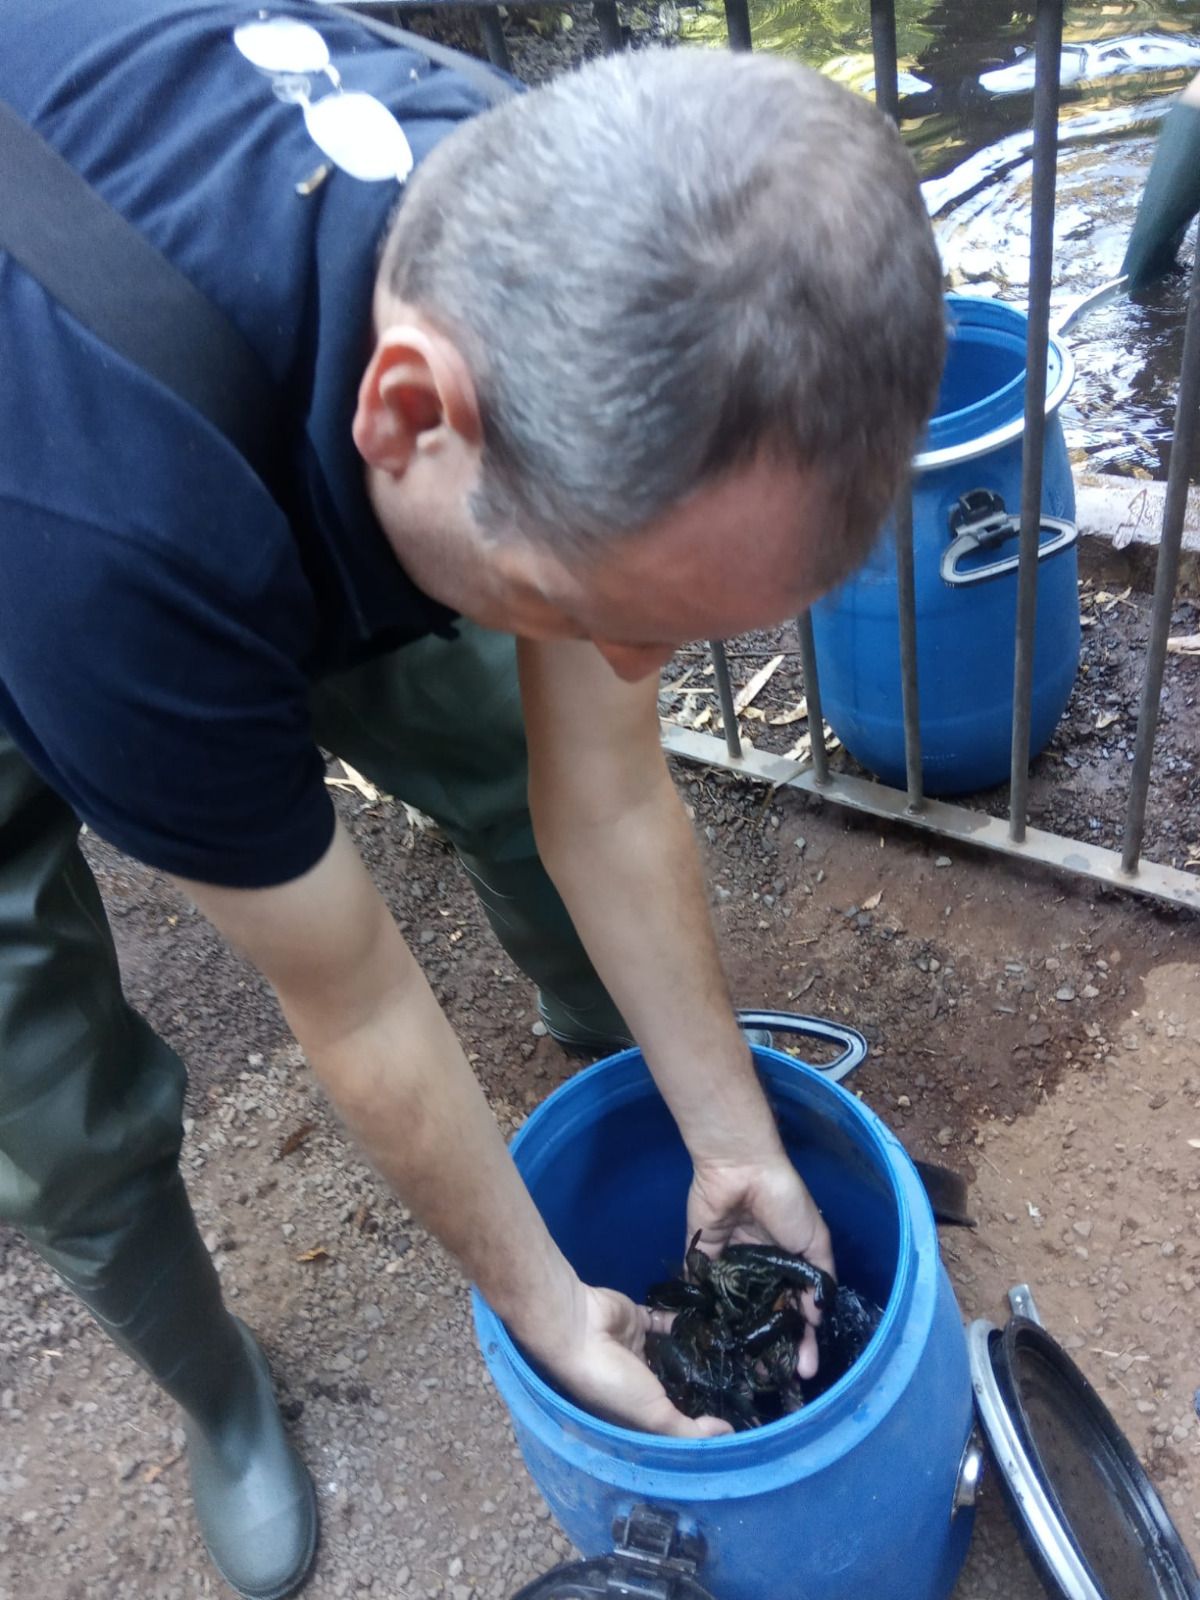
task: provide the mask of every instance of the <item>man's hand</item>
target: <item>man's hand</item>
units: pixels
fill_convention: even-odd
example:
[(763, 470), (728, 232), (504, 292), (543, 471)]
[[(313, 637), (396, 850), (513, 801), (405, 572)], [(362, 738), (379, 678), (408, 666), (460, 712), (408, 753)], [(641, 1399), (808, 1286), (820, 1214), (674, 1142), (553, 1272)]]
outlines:
[[(812, 1198), (786, 1154), (781, 1153), (756, 1163), (733, 1165), (710, 1160), (696, 1165), (688, 1205), (688, 1243), (700, 1231), (700, 1246), (709, 1256), (718, 1257), (729, 1244), (750, 1243), (772, 1244), (803, 1255), (816, 1266), (832, 1274), (836, 1274), (829, 1232)], [(798, 1353), (797, 1372), (807, 1379), (817, 1372), (818, 1358), (813, 1319), (820, 1319), (810, 1294), (801, 1299), (809, 1324)]]
[(663, 1319), (616, 1291), (580, 1285), (572, 1326), (525, 1345), (583, 1408), (606, 1419), (637, 1430), (683, 1438), (699, 1439), (722, 1436), (733, 1431), (729, 1424), (715, 1417), (689, 1418), (675, 1408), (644, 1360), (646, 1335), (655, 1326), (661, 1332)]

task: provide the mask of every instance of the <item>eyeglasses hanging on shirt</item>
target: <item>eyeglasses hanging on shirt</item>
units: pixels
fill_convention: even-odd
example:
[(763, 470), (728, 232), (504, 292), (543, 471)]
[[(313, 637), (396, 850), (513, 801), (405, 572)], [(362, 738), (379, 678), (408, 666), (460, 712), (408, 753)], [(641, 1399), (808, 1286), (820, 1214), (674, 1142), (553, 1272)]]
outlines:
[[(309, 135), (323, 154), (339, 169), (362, 181), (407, 181), (415, 161), (407, 137), (393, 113), (374, 95), (344, 89), (337, 69), (333, 66), (326, 41), (316, 28), (297, 19), (261, 14), (256, 20), (240, 25), (233, 33), (234, 44), (246, 60), (270, 78), (274, 94), (281, 102), (300, 106)], [(313, 99), (313, 79), (323, 77), (329, 82), (329, 91)]]

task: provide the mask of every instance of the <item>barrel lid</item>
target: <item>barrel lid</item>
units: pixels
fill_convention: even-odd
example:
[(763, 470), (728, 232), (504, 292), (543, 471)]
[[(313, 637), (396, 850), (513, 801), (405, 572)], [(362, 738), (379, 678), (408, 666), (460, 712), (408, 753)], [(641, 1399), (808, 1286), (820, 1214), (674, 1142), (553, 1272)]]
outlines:
[(699, 1536), (680, 1533), (675, 1512), (640, 1504), (614, 1524), (615, 1549), (609, 1554), (557, 1566), (521, 1590), (512, 1600), (622, 1600), (714, 1600), (693, 1576), (703, 1561), (704, 1545)]
[(1003, 1329), (983, 1319), (972, 1324), (968, 1336), (976, 1406), (1018, 1530), (1049, 1594), (1068, 1600), (1200, 1600), (1200, 1577), (1180, 1537), (1130, 1443), (1079, 1367), (1042, 1326), (1029, 1287), (1021, 1285), (1009, 1292), (1014, 1315)]

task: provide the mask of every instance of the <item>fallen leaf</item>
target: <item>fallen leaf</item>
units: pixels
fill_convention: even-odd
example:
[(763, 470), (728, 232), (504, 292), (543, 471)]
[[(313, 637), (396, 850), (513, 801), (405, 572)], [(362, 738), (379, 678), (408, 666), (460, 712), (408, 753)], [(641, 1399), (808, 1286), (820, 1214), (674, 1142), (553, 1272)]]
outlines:
[(711, 707), (705, 707), (693, 721), (692, 726), (695, 730), (703, 727), (711, 720), (713, 712)]
[(327, 786), (342, 789), (353, 789), (360, 793), (368, 804), (373, 805), (378, 803), (381, 797), (377, 788), (342, 758), (341, 765), (345, 776), (341, 778), (327, 776), (325, 782)]
[(1200, 634), (1171, 636), (1167, 643), (1167, 652), (1181, 654), (1200, 654)]
[(736, 694), (734, 701), (734, 710), (740, 714), (750, 705), (784, 660), (784, 656), (780, 653), (753, 675), (746, 685)]
[(779, 716), (767, 718), (771, 726), (783, 726), (807, 719), (808, 714), (807, 699), (802, 699), (797, 705)]
[(310, 1263), (331, 1258), (329, 1252), (322, 1246), (318, 1245), (297, 1255), (296, 1261), (302, 1263)]
[(871, 911), (877, 908), (881, 902), (883, 895), (883, 891), (879, 890), (863, 901), (861, 909), (865, 911)]
[(766, 714), (762, 709), (755, 707), (747, 707), (743, 714), (749, 720), (766, 721)]
[(317, 1123), (309, 1121), (303, 1124), (297, 1128), (283, 1140), (276, 1154), (276, 1160), (282, 1160), (302, 1146), (316, 1129)]
[(180, 1451), (160, 1463), (149, 1465), (141, 1475), (143, 1483), (152, 1484), (168, 1470), (183, 1458), (183, 1452)]
[(1100, 714), (1095, 725), (1096, 731), (1103, 731), (1120, 720), (1120, 715), (1118, 712), (1105, 712)]

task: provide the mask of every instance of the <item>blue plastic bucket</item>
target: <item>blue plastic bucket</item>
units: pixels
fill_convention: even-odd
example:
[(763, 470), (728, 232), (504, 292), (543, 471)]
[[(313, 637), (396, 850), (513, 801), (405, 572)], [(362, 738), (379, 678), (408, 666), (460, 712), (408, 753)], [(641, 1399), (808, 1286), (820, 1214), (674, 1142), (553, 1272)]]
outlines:
[[(1017, 522), (1020, 510), (1027, 317), (1018, 309), (989, 299), (947, 296), (951, 334), (938, 403), (921, 451), (914, 462), (913, 523), (919, 695), (924, 786), (933, 795), (987, 788), (1006, 779), (1010, 765), (1015, 647)], [(906, 786), (894, 530), (890, 523), (873, 555), (851, 580), (813, 607), (813, 619), (824, 713), (852, 756), (887, 783)], [(1072, 383), (1074, 366), (1064, 345), (1052, 338), (1048, 355), (1046, 428), (1034, 664), (1031, 755), (1047, 745), (1067, 703), (1078, 669), (1080, 633), (1074, 490), (1058, 410)]]
[[(972, 1389), (961, 1317), (939, 1256), (935, 1224), (921, 1181), (894, 1135), (854, 1097), (778, 1051), (754, 1053), (790, 1152), (830, 1225), (842, 1275), (885, 1306), (884, 1320), (858, 1363), (837, 1385), (797, 1415), (763, 1428), (717, 1440), (691, 1441), (648, 1435), (602, 1422), (567, 1399), (529, 1362), (487, 1305), (475, 1296), (476, 1327), (486, 1363), (507, 1407), (529, 1472), (564, 1530), (587, 1557), (611, 1550), (613, 1520), (644, 1502), (676, 1512), (682, 1530), (701, 1534), (708, 1551), (698, 1582), (718, 1600), (843, 1600), (852, 1595), (887, 1596), (887, 1600), (945, 1600), (955, 1584), (969, 1541), (973, 1512), (955, 1508), (961, 1468), (973, 1425)], [(616, 1287), (641, 1301), (651, 1283), (677, 1270), (683, 1247), (691, 1163), (639, 1052), (628, 1050), (571, 1079), (534, 1112), (512, 1143), (513, 1157), (556, 1241), (585, 1281)]]

